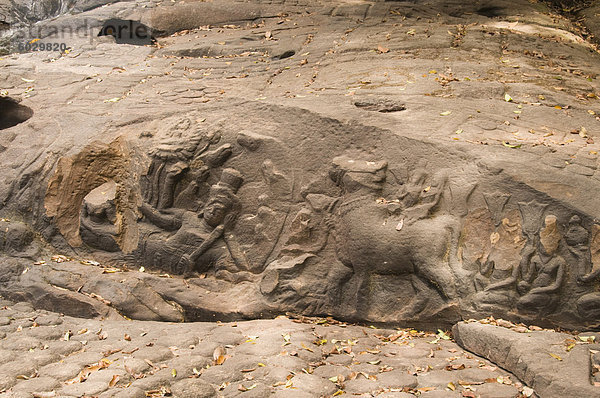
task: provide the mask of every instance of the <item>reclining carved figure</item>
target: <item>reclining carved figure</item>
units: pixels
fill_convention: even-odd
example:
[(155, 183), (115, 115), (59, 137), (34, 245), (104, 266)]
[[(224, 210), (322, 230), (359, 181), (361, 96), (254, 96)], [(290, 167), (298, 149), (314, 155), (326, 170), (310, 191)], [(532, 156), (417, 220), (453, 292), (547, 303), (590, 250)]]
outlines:
[(199, 213), (178, 209), (171, 209), (161, 212), (144, 202), (140, 209), (146, 219), (163, 230), (177, 232), (165, 239), (160, 239), (152, 234), (142, 243), (141, 254), (143, 261), (154, 268), (168, 270), (177, 274), (188, 274), (192, 272), (205, 272), (213, 266), (217, 271), (234, 272), (249, 269), (249, 264), (245, 256), (238, 246), (233, 236), (229, 233), (235, 224), (241, 205), (236, 193), (243, 180), (241, 174), (233, 169), (224, 169), (219, 182), (211, 187), (208, 200)]

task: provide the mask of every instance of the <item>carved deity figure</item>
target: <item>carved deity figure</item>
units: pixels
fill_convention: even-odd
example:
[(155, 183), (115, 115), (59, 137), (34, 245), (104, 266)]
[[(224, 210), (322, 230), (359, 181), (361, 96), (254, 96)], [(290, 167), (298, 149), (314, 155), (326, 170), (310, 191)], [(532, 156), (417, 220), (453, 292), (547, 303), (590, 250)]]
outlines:
[(557, 228), (557, 220), (555, 216), (551, 215), (545, 217), (545, 226), (540, 232), (540, 238), (537, 249), (537, 253), (532, 256), (532, 252), (527, 252), (523, 258), (527, 261), (522, 261), (519, 268), (521, 279), (516, 287), (521, 295), (516, 304), (518, 309), (523, 312), (546, 313), (552, 311), (558, 303), (560, 290), (565, 280), (566, 262), (561, 255), (557, 252), (561, 238)]
[(120, 250), (116, 240), (118, 232), (115, 202), (116, 194), (116, 183), (111, 180), (96, 188), (86, 195), (83, 201), (80, 216), (80, 235), (82, 239), (88, 246), (111, 252), (115, 252)]
[[(545, 226), (534, 240), (530, 240), (524, 249), (521, 260), (517, 266), (512, 268), (511, 274), (502, 280), (490, 284), (475, 296), (474, 301), (481, 309), (510, 309), (514, 303), (520, 312), (541, 314), (551, 312), (558, 303), (560, 290), (565, 281), (566, 261), (558, 252), (561, 237), (557, 228), (556, 216), (550, 215), (545, 218)], [(530, 225), (530, 230), (535, 229)], [(489, 268), (484, 270), (489, 273)]]
[[(435, 187), (435, 192), (431, 192), (433, 186), (420, 187), (417, 193), (414, 188), (402, 198), (387, 200), (381, 198), (386, 179), (387, 163), (355, 160), (345, 157), (334, 158), (330, 178), (341, 188), (342, 194), (328, 223), (333, 235), (339, 260), (353, 271), (358, 284), (356, 291), (356, 310), (366, 314), (369, 310), (369, 296), (373, 289), (372, 279), (377, 275), (407, 275), (415, 291), (412, 300), (404, 305), (403, 316), (410, 317), (424, 310), (432, 292), (436, 291), (443, 300), (455, 298), (455, 278), (445, 258), (450, 245), (449, 222), (444, 216), (422, 219), (439, 200), (443, 184)], [(419, 214), (405, 224), (405, 218), (408, 211), (419, 206)], [(401, 201), (409, 196), (411, 209), (405, 209)], [(427, 197), (427, 203), (421, 204), (418, 193)]]
[(218, 273), (225, 274), (249, 270), (249, 264), (242, 251), (237, 244), (231, 232), (241, 208), (239, 200), (235, 194), (243, 181), (241, 174), (233, 169), (224, 169), (220, 181), (211, 187), (208, 199), (200, 213), (178, 209), (160, 212), (144, 202), (140, 210), (146, 219), (163, 230), (176, 232), (164, 240), (150, 236), (143, 244), (143, 249), (142, 257), (146, 263), (150, 263), (154, 268), (165, 269), (180, 274), (188, 274), (192, 272), (206, 272), (213, 266)]

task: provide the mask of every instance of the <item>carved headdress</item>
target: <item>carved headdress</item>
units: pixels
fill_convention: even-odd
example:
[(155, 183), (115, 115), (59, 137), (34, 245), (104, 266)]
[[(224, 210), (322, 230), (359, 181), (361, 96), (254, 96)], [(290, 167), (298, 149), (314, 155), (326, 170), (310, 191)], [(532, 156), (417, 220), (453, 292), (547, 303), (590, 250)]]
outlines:
[(210, 188), (209, 198), (209, 202), (216, 201), (226, 204), (229, 209), (237, 209), (240, 205), (240, 201), (236, 194), (243, 182), (243, 176), (237, 170), (230, 168), (225, 168), (222, 173), (219, 182)]

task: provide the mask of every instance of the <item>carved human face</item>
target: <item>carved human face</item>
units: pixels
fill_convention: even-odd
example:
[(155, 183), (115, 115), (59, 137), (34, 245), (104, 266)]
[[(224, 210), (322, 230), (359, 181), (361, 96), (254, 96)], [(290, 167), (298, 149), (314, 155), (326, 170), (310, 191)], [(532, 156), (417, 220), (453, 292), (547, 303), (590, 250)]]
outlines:
[(204, 207), (203, 216), (206, 223), (212, 227), (216, 227), (222, 223), (228, 210), (228, 206), (220, 201), (216, 200), (212, 200)]

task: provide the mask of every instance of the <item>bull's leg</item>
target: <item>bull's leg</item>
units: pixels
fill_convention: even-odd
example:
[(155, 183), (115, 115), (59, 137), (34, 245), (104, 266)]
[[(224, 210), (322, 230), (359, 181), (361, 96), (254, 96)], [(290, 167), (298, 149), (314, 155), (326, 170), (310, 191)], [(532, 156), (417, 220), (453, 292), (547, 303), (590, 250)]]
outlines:
[(428, 281), (438, 292), (443, 299), (450, 300), (457, 298), (456, 285), (457, 282), (448, 264), (442, 261), (432, 261), (430, 260), (418, 265), (416, 271), (417, 275)]
[(413, 287), (415, 291), (415, 295), (405, 307), (399, 317), (406, 319), (410, 319), (423, 312), (429, 300), (428, 294), (430, 294), (430, 290), (424, 282), (420, 279), (418, 275), (414, 274), (410, 277), (412, 278), (411, 282)]

